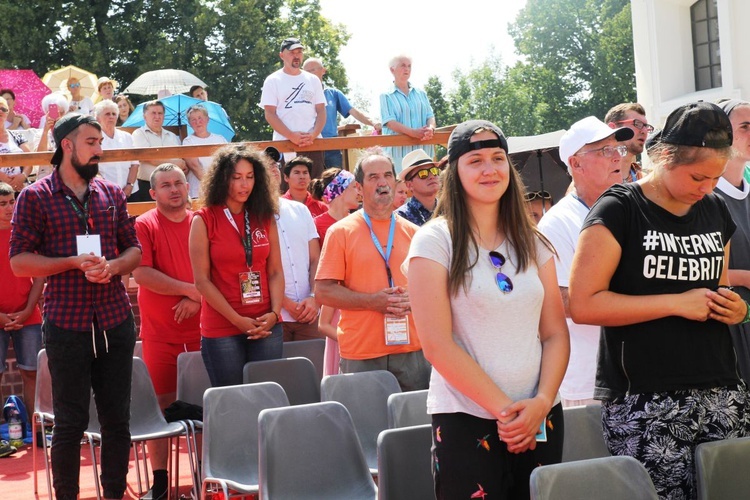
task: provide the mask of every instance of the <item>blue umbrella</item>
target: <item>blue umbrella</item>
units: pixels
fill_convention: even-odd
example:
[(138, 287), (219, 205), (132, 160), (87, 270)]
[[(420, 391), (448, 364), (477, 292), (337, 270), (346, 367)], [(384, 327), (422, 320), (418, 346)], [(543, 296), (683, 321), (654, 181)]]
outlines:
[[(187, 110), (194, 105), (202, 105), (208, 112), (209, 120), (207, 128), (209, 132), (223, 136), (227, 141), (231, 141), (235, 134), (234, 130), (224, 109), (217, 103), (210, 101), (204, 101), (181, 94), (176, 94), (159, 100), (165, 106), (165, 115), (164, 126), (187, 126), (188, 135), (192, 134), (194, 130), (189, 126), (186, 114)], [(121, 126), (125, 127), (139, 127), (145, 124), (143, 113), (144, 102), (137, 106), (133, 112)]]

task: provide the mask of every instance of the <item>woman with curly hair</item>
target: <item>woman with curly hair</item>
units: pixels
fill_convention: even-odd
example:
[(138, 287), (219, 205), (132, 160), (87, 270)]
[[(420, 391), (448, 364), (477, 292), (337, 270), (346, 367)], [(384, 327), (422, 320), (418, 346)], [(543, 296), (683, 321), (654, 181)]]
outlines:
[(213, 387), (241, 384), (243, 367), (246, 362), (280, 358), (282, 354), (282, 331), (279, 318), (284, 292), (284, 281), (277, 230), (274, 215), (278, 210), (278, 200), (265, 163), (271, 161), (261, 152), (240, 144), (234, 144), (218, 150), (202, 181), (201, 209), (197, 211), (192, 223), (189, 246), (196, 287), (203, 297), (201, 313), (202, 355)]

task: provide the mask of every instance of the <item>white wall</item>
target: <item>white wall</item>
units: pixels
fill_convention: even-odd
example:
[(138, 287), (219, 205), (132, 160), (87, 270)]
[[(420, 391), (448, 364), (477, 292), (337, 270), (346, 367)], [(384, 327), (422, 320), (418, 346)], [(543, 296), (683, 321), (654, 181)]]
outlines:
[(638, 101), (645, 107), (649, 121), (656, 126), (661, 125), (672, 110), (683, 104), (699, 100), (714, 101), (722, 97), (750, 99), (750, 44), (746, 41), (750, 18), (750, 0), (717, 0), (718, 9), (722, 72), (722, 87), (695, 92), (690, 17), (690, 7), (696, 0), (631, 0), (633, 24), (635, 69)]

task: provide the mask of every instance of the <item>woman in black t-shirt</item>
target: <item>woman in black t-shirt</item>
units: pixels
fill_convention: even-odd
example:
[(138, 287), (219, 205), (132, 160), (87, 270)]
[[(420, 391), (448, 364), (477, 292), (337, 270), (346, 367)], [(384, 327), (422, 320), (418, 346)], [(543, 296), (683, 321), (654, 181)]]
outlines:
[(612, 455), (631, 455), (645, 464), (661, 497), (696, 498), (693, 458), (695, 446), (702, 442), (746, 435), (750, 424), (747, 389), (738, 374), (728, 326), (750, 319), (747, 303), (727, 286), (728, 243), (736, 227), (724, 202), (712, 192), (731, 154), (732, 126), (726, 114), (716, 105), (700, 102), (679, 107), (667, 119), (664, 129), (649, 141), (649, 155), (655, 166), (652, 173), (635, 183), (610, 187), (592, 208), (584, 224), (573, 264), (569, 291), (572, 319), (578, 323), (602, 325), (594, 398), (601, 399), (604, 437)]

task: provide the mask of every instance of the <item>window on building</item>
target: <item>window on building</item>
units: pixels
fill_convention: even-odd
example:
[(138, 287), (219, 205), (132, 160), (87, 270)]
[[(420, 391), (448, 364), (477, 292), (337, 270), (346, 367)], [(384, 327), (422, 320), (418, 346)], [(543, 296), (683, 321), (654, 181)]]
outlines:
[(691, 19), (696, 91), (720, 87), (722, 86), (718, 19), (717, 10), (717, 0), (699, 0), (690, 7)]

